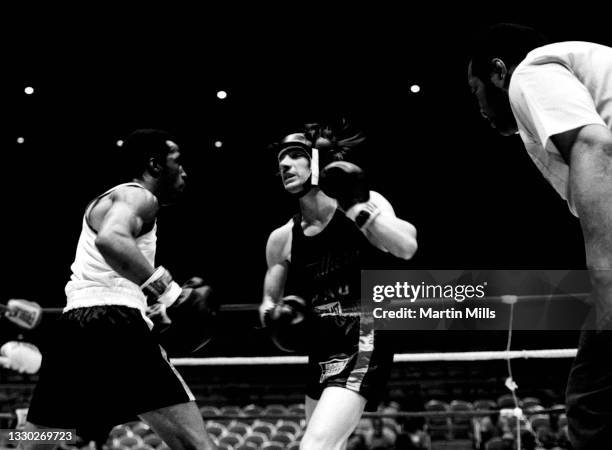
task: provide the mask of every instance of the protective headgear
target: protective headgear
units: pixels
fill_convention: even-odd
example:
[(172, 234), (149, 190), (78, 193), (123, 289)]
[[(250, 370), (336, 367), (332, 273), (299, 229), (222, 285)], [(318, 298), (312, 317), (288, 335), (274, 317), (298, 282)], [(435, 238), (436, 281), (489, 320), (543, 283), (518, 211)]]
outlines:
[(314, 142), (304, 133), (292, 133), (283, 138), (278, 146), (278, 161), (280, 162), (285, 154), (289, 151), (296, 150), (302, 151), (310, 160), (310, 175), (308, 179), (304, 184), (303, 188), (300, 192), (293, 194), (301, 197), (310, 191), (314, 187), (319, 185), (319, 179), (320, 169), (333, 160), (332, 143), (326, 138), (317, 136)]

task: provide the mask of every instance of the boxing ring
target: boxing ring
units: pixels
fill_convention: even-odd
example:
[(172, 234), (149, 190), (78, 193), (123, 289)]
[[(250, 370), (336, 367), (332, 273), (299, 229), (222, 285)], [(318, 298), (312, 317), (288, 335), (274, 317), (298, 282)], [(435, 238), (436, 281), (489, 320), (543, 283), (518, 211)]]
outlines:
[[(438, 419), (458, 419), (475, 420), (479, 418), (504, 415), (516, 421), (516, 433), (515, 437), (520, 449), (521, 429), (531, 416), (551, 414), (563, 415), (566, 409), (561, 405), (533, 410), (522, 408), (516, 393), (517, 386), (512, 377), (511, 361), (520, 360), (545, 360), (574, 358), (577, 352), (577, 348), (535, 349), (511, 350), (512, 334), (512, 321), (508, 328), (508, 337), (506, 349), (501, 351), (484, 351), (409, 353), (399, 353), (394, 355), (394, 363), (431, 363), (442, 362), (451, 364), (455, 362), (506, 361), (508, 370), (506, 384), (514, 400), (514, 407), (507, 408), (434, 411), (430, 410), (414, 411), (378, 412), (365, 412), (363, 418), (398, 419), (407, 419), (418, 418), (427, 421)], [(189, 357), (171, 358), (171, 362), (178, 367), (234, 367), (238, 369), (251, 366), (298, 366), (307, 364), (307, 356), (286, 356), (212, 357)], [(210, 421), (227, 420), (231, 421), (258, 420), (287, 420), (304, 421), (304, 414), (267, 414), (263, 415), (227, 414), (218, 414), (210, 415), (203, 412), (203, 419)], [(517, 303), (533, 300), (539, 296), (500, 296), (494, 300), (509, 304), (511, 308)], [(247, 311), (255, 311), (259, 305), (249, 304), (222, 305), (222, 312)], [(1, 423), (8, 423), (19, 428), (23, 420), (14, 413), (1, 413), (0, 418)], [(43, 308), (44, 315), (54, 315), (61, 312), (62, 308)], [(586, 298), (587, 294), (567, 294), (573, 298)]]

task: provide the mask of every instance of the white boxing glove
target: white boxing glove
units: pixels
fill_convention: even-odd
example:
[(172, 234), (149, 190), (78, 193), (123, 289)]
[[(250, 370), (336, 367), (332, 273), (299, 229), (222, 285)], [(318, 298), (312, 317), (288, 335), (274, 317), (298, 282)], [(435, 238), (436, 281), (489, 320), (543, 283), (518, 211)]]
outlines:
[(14, 341), (9, 341), (0, 347), (0, 365), (13, 370), (23, 373), (34, 374), (40, 369), (42, 358), (42, 356), (38, 348), (32, 344)]

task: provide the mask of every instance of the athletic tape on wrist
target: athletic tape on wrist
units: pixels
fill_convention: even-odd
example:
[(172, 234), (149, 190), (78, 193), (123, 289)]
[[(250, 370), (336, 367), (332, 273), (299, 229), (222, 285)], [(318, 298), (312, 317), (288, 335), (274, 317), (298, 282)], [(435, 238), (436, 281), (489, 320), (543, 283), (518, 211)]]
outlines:
[(166, 270), (163, 266), (159, 266), (152, 274), (147, 280), (140, 285), (140, 289), (143, 290), (156, 281), (162, 277), (166, 271)]
[(167, 307), (171, 306), (177, 299), (181, 295), (182, 289), (176, 282), (172, 281), (169, 286), (167, 290), (159, 297), (158, 297), (157, 301)]
[(163, 266), (159, 266), (154, 272), (140, 287), (145, 295), (154, 302), (158, 302), (164, 304), (165, 306), (169, 306), (176, 301), (182, 290), (178, 284), (174, 282), (171, 275)]

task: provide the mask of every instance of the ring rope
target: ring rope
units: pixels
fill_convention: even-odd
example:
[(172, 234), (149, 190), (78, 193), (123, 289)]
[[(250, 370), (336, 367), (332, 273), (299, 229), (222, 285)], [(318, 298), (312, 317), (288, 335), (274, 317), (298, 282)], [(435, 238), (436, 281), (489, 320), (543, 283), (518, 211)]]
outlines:
[[(362, 413), (362, 417), (371, 418), (417, 418), (421, 417), (426, 418), (469, 417), (481, 417), (500, 414), (503, 409), (479, 410), (433, 411), (401, 411), (393, 413), (367, 412)], [(212, 415), (214, 414), (202, 414), (203, 420), (238, 420), (253, 419), (276, 420), (292, 419), (301, 420), (306, 417), (302, 414), (258, 414), (252, 415), (230, 414)], [(539, 410), (524, 410), (522, 415), (527, 416), (547, 414), (565, 413), (565, 406), (557, 406), (551, 408)], [(0, 413), (0, 419), (16, 419), (16, 415), (11, 413)]]
[[(546, 359), (569, 358), (575, 357), (578, 349), (549, 349), (545, 350), (529, 350), (495, 351), (455, 352), (431, 353), (396, 354), (393, 362), (425, 362), (448, 361), (477, 361), (496, 360), (542, 358)], [(267, 357), (218, 357), (196, 358), (172, 358), (171, 362), (176, 366), (226, 366), (249, 365), (287, 365), (306, 364), (309, 359), (305, 356), (271, 356)]]

